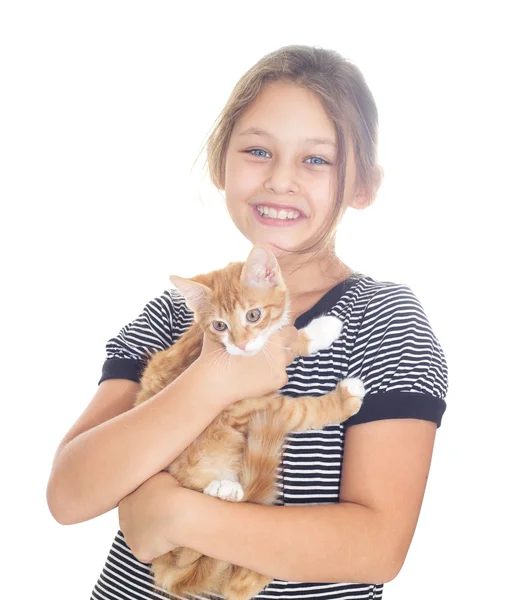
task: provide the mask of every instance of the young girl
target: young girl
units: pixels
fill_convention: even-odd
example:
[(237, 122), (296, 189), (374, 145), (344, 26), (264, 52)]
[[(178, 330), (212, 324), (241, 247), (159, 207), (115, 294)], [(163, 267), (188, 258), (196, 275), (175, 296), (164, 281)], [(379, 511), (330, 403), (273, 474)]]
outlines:
[[(448, 365), (418, 299), (407, 285), (378, 281), (354, 271), (338, 259), (334, 250), (336, 228), (347, 207), (362, 209), (373, 203), (383, 175), (376, 161), (377, 107), (359, 69), (334, 51), (291, 45), (265, 56), (239, 80), (208, 142), (208, 162), (212, 181), (225, 195), (230, 217), (249, 242), (267, 244), (277, 258), (291, 297), (292, 324), (274, 335), (267, 349), (275, 369), (261, 352), (253, 357), (234, 357), (225, 370), (218, 370), (209, 356), (218, 347), (206, 337), (201, 355), (181, 376), (154, 397), (133, 409), (141, 374), (152, 353), (170, 347), (187, 329), (194, 318), (178, 291), (169, 289), (146, 305), (141, 314), (107, 342), (107, 356), (96, 395), (58, 447), (48, 487), (48, 504), (59, 523), (79, 523), (119, 506), (120, 527), (104, 569), (91, 595), (96, 599), (138, 599), (167, 597), (154, 591), (148, 563), (178, 545), (263, 573), (275, 580), (261, 592), (260, 598), (381, 598), (383, 586), (400, 572), (415, 529), (428, 476), (436, 430), (445, 410)], [(367, 392), (360, 412), (344, 423), (288, 436), (283, 458), (277, 506), (227, 502), (180, 487), (164, 469), (232, 402), (282, 388), (282, 393), (296, 397), (323, 386), (336, 377), (360, 377)], [(332, 361), (295, 361), (289, 348), (299, 329), (323, 313), (337, 316), (344, 324), (340, 339), (332, 345)]]

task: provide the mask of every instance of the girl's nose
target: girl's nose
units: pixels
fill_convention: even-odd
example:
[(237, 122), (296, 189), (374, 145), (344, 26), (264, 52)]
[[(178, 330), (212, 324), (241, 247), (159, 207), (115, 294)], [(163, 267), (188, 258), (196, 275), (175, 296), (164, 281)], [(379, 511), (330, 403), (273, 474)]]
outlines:
[(280, 164), (273, 167), (269, 177), (266, 181), (265, 186), (267, 190), (279, 195), (299, 192), (298, 191), (298, 186), (295, 175), (294, 168), (285, 164)]

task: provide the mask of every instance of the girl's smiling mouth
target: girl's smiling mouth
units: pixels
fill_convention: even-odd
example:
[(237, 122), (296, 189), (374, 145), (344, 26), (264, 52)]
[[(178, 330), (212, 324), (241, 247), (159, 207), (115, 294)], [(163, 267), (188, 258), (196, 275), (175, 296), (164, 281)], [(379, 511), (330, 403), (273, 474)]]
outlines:
[(283, 227), (292, 225), (306, 218), (299, 210), (289, 206), (282, 206), (268, 203), (253, 205), (252, 208), (253, 212), (257, 220), (261, 223), (272, 226), (278, 226)]

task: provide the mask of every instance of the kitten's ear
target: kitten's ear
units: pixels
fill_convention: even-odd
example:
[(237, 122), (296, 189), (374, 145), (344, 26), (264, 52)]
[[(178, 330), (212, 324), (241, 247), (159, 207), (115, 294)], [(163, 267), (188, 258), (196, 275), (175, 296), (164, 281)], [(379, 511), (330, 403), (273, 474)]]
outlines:
[(206, 303), (210, 301), (212, 291), (205, 285), (177, 276), (171, 275), (169, 278), (171, 282), (182, 294), (185, 297), (187, 306), (194, 312), (199, 311)]
[(277, 260), (272, 252), (262, 245), (255, 245), (251, 251), (243, 267), (241, 278), (241, 284), (249, 286), (257, 286), (266, 285), (272, 287), (284, 285)]

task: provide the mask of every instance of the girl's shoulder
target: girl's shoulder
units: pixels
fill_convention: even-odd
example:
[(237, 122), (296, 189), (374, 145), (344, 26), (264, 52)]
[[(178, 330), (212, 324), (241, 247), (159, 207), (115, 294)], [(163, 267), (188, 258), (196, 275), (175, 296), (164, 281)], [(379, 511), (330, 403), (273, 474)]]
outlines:
[(372, 277), (355, 271), (342, 285), (342, 293), (338, 303), (342, 305), (346, 304), (353, 305), (357, 304), (361, 306), (366, 305), (375, 298), (380, 299), (388, 296), (409, 295), (416, 297), (408, 284), (376, 279)]
[(421, 319), (428, 320), (420, 300), (409, 284), (390, 281), (379, 280), (370, 276), (359, 273), (355, 273), (342, 284), (341, 293), (336, 297), (332, 307), (330, 313), (337, 316), (349, 326), (348, 332), (353, 333), (362, 328), (369, 326), (383, 327), (387, 318), (397, 315), (401, 319), (405, 314), (408, 318), (412, 315), (419, 315)]
[(419, 298), (408, 284), (377, 280), (361, 274), (356, 274), (353, 280), (343, 292), (330, 312), (344, 322), (342, 332), (337, 348), (345, 359), (348, 376), (361, 378), (368, 392), (377, 396), (377, 400), (385, 400), (385, 394), (421, 393), (433, 398), (439, 412), (444, 410), (444, 403), (435, 400), (445, 398), (448, 388), (448, 368), (445, 354)]
[(105, 359), (102, 369), (102, 376), (98, 384), (106, 379), (121, 378), (139, 382), (144, 369), (151, 357), (157, 352), (164, 350), (172, 345), (179, 339), (192, 323), (194, 317), (192, 312), (186, 305), (184, 297), (174, 288), (167, 288), (159, 295), (147, 302), (138, 315), (120, 329), (117, 334), (110, 338), (105, 345)]

